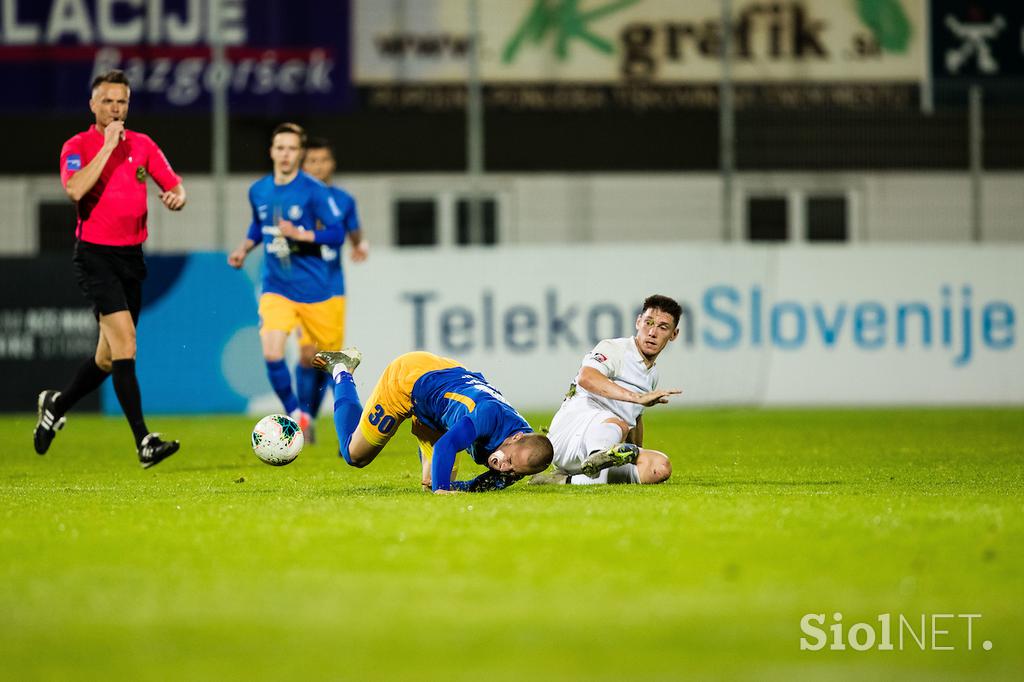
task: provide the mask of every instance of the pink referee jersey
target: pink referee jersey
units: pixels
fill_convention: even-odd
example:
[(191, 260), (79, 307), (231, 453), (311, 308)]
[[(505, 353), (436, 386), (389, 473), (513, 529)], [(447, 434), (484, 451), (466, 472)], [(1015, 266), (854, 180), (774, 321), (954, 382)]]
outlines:
[[(181, 181), (156, 143), (145, 134), (126, 130), (125, 136), (112, 153), (95, 185), (77, 204), (78, 220), (76, 235), (82, 241), (109, 246), (128, 246), (142, 244), (147, 239), (147, 178), (152, 177), (163, 191), (167, 191), (178, 185)], [(62, 147), (60, 159), (61, 182), (65, 187), (73, 174), (86, 166), (102, 148), (104, 136), (95, 125), (71, 138)]]

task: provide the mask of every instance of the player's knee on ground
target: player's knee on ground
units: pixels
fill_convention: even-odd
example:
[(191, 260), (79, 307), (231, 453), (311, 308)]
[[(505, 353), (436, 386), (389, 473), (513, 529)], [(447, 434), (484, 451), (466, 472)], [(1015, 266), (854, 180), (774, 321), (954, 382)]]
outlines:
[(643, 450), (638, 458), (637, 465), (639, 470), (640, 482), (643, 484), (655, 484), (664, 482), (670, 478), (672, 471), (671, 463), (668, 457), (660, 452), (649, 450)]

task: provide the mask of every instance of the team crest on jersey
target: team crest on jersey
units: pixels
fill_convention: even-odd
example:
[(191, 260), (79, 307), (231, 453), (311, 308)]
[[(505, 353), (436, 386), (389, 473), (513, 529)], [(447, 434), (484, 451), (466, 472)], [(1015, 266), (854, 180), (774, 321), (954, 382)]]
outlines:
[(600, 363), (606, 362), (608, 358), (603, 354), (595, 352), (591, 354), (591, 358), (595, 360)]
[(302, 216), (302, 210), (300, 206), (296, 205), (291, 205), (288, 210), (288, 215), (289, 219), (294, 221), (299, 220)]
[(135, 176), (137, 181), (141, 183), (145, 183), (147, 175), (144, 166), (139, 166), (136, 170)]

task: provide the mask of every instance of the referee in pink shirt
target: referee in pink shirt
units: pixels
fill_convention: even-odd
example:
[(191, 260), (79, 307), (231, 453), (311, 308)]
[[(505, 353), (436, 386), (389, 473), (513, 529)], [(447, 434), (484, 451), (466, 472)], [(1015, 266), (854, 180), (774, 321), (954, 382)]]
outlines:
[(141, 244), (147, 239), (147, 179), (151, 176), (161, 189), (160, 200), (170, 211), (182, 210), (187, 198), (181, 181), (156, 143), (148, 136), (125, 128), (131, 89), (124, 72), (116, 70), (95, 77), (89, 106), (95, 117), (95, 125), (64, 142), (60, 157), (61, 181), (69, 197), (76, 203), (78, 217), (73, 262), (80, 288), (93, 305), (99, 324), (99, 338), (95, 354), (82, 364), (68, 386), (61, 391), (44, 389), (38, 397), (38, 419), (33, 437), (36, 452), (43, 455), (66, 420), (64, 416), (81, 398), (97, 389), (108, 376), (112, 375), (116, 395), (133, 432), (140, 464), (146, 469), (178, 451), (179, 441), (164, 441), (159, 434), (150, 432), (145, 424), (135, 366), (137, 325), (141, 308), (142, 284), (147, 272)]

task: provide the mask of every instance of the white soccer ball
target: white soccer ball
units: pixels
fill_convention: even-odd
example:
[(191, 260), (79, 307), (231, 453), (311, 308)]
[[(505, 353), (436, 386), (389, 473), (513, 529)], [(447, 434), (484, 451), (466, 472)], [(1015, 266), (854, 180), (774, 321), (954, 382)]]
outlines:
[(262, 418), (255, 426), (252, 432), (251, 439), (253, 451), (259, 459), (268, 464), (276, 466), (282, 466), (290, 463), (297, 457), (304, 444), (304, 435), (298, 423), (290, 417), (280, 414), (273, 414)]

